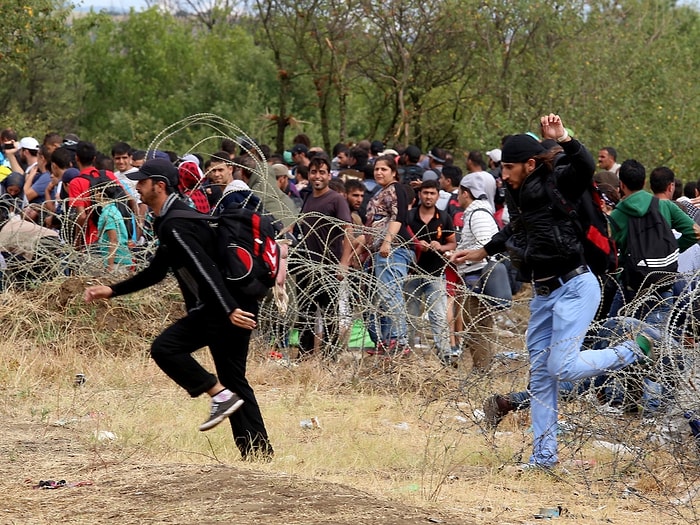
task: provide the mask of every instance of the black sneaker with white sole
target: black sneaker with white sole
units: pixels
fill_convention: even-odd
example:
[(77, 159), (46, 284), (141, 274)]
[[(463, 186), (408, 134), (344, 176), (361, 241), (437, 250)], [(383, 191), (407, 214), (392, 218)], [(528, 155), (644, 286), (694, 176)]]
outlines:
[(244, 402), (237, 394), (233, 393), (232, 397), (228, 400), (223, 402), (217, 402), (212, 400), (211, 410), (209, 419), (200, 425), (199, 430), (202, 431), (206, 431), (212, 429), (240, 408)]

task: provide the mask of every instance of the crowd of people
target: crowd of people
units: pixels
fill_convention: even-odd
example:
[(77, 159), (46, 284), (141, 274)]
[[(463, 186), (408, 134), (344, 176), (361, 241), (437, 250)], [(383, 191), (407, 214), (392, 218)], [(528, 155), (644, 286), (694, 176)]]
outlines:
[[(109, 156), (98, 152), (94, 144), (72, 135), (47, 134), (42, 142), (7, 129), (0, 132), (0, 250), (5, 260), (31, 260), (41, 238), (97, 256), (106, 270), (125, 279), (114, 285), (88, 288), (86, 300), (108, 298), (141, 289), (163, 278), (168, 267), (174, 269), (190, 312), (153, 342), (152, 355), (161, 368), (193, 397), (206, 392), (212, 397), (212, 415), (200, 428), (206, 431), (229, 416), (242, 456), (272, 453), (254, 394), (244, 378), (249, 332), (256, 326), (257, 304), (221, 280), (204, 223), (193, 226), (180, 216), (167, 222), (167, 211), (184, 207), (214, 216), (231, 206), (249, 206), (274, 219), (280, 236), (292, 244), (287, 263), (296, 302), (294, 326), (299, 332), (297, 360), (317, 355), (332, 359), (346, 343), (360, 292), (371, 306), (358, 314), (372, 341), (363, 351), (390, 359), (410, 356), (421, 341), (417, 330), (425, 313), (434, 354), (446, 365), (488, 370), (493, 361), (492, 332), (496, 314), (508, 308), (523, 282), (530, 282), (533, 290), (527, 339), (531, 368), (530, 385), (526, 393), (494, 394), (484, 404), (487, 420), (494, 428), (508, 412), (527, 407), (532, 409), (535, 443), (530, 465), (547, 468), (557, 464), (556, 437), (557, 404), (560, 386), (593, 379), (627, 366), (653, 361), (670, 333), (675, 342), (695, 335), (667, 331), (676, 296), (693, 283), (676, 276), (700, 269), (697, 241), (700, 237), (700, 183), (682, 185), (668, 167), (655, 168), (648, 177), (652, 193), (645, 192), (646, 169), (633, 158), (618, 164), (614, 147), (601, 148), (597, 164), (585, 147), (570, 135), (557, 115), (546, 115), (541, 122), (541, 137), (529, 134), (507, 136), (488, 152), (469, 151), (461, 163), (445, 148), (388, 147), (379, 140), (337, 145), (329, 153), (311, 143), (307, 135), (297, 135), (288, 151), (276, 153), (250, 139), (224, 139), (212, 154), (135, 149), (125, 142), (114, 143)], [(590, 191), (597, 195), (620, 254), (623, 272), (596, 276), (590, 270), (576, 219), (552, 206), (552, 193), (577, 205)], [(640, 283), (625, 278), (636, 271), (622, 264), (639, 250), (638, 219), (652, 213), (664, 219), (652, 234), (666, 240), (671, 230), (671, 253), (644, 256), (644, 264), (668, 278), (666, 284), (646, 274)], [(605, 348), (580, 348), (593, 317), (610, 320), (608, 333), (629, 336)], [(219, 377), (207, 373), (189, 355), (204, 344), (212, 349)], [(136, 272), (139, 249), (158, 238), (158, 248), (143, 270)], [(195, 324), (209, 323), (216, 337), (186, 335)], [(233, 339), (245, 350), (228, 359), (223, 349)], [(612, 392), (614, 379), (600, 382)]]

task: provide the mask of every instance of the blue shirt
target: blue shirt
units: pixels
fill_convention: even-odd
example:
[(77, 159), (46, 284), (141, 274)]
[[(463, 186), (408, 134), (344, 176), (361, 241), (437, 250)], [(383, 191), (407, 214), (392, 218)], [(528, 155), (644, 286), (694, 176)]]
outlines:
[(115, 230), (117, 234), (117, 249), (115, 255), (115, 264), (130, 265), (133, 263), (131, 253), (128, 246), (128, 234), (123, 217), (115, 203), (111, 202), (103, 206), (98, 222), (98, 245), (101, 255), (104, 259), (105, 266), (107, 266), (110, 249), (110, 243), (107, 231)]
[[(51, 175), (49, 171), (36, 175), (32, 184), (31, 188), (38, 193), (37, 197), (29, 202), (34, 203), (41, 204), (45, 202), (45, 191), (48, 186), (50, 182)], [(55, 197), (55, 189), (53, 194), (51, 198)]]

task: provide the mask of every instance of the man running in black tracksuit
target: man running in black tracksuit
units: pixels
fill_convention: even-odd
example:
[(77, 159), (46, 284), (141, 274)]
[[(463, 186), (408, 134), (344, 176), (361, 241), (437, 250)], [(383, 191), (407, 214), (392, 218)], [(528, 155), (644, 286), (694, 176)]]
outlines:
[[(177, 195), (178, 170), (165, 159), (155, 159), (146, 162), (138, 171), (127, 175), (130, 179), (138, 181), (137, 188), (143, 202), (149, 206), (157, 217), (154, 225), (160, 244), (149, 266), (129, 279), (110, 286), (92, 286), (85, 290), (85, 301), (91, 301), (127, 294), (146, 288), (163, 280), (170, 268), (174, 271), (187, 308), (187, 315), (164, 330), (152, 344), (151, 355), (160, 368), (194, 398), (206, 392), (212, 399), (211, 416), (198, 428), (205, 432), (229, 417), (235, 441), (244, 459), (269, 458), (273, 453), (253, 390), (245, 378), (246, 362), (251, 331), (256, 327), (257, 299), (243, 295), (227, 284), (217, 266), (215, 234), (206, 221), (177, 217), (168, 218), (169, 210), (191, 210)], [(218, 377), (205, 370), (190, 354), (204, 346), (209, 346)]]

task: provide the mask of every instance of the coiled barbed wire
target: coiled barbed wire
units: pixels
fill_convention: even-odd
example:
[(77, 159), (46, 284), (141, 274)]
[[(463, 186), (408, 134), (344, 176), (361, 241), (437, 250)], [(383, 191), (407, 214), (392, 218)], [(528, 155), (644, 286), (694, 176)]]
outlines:
[[(508, 309), (496, 308), (464, 285), (456, 285), (457, 303), (468, 297), (478, 300), (480, 307), (463, 316), (464, 327), (453, 335), (464, 353), (455, 366), (445, 365), (438, 358), (427, 316), (408, 317), (414, 352), (409, 357), (371, 356), (364, 351), (374, 346), (367, 334), (367, 322), (378, 309), (377, 295), (383, 284), (359, 264), (347, 271), (334, 262), (313, 263), (301, 237), (289, 253), (290, 275), (285, 285), (289, 296), (289, 308), (282, 314), (271, 297), (262, 302), (256, 339), (265, 351), (274, 349), (279, 360), (291, 366), (295, 361), (295, 335), (304, 327), (296, 314), (300, 300), (312, 301), (321, 290), (334, 299), (330, 308), (318, 311), (315, 319), (307, 320), (317, 335), (319, 357), (330, 372), (348, 366), (359, 376), (367, 369), (380, 370), (382, 374), (365, 376), (378, 383), (404, 366), (423, 370), (426, 381), (441, 374), (456, 381), (450, 394), (428, 402), (453, 407), (460, 419), (442, 422), (443, 426), (481, 435), (488, 450), (504, 463), (515, 462), (529, 454), (530, 438), (527, 410), (513, 411), (501, 423), (495, 432), (484, 423), (483, 401), (492, 395), (519, 392), (528, 397), (528, 357), (525, 341), (531, 292), (526, 284)], [(605, 465), (609, 491), (655, 502), (677, 520), (698, 522), (695, 500), (700, 490), (700, 449), (689, 423), (700, 417), (700, 398), (697, 391), (699, 368), (697, 337), (700, 323), (700, 274), (674, 274), (675, 296), (663, 320), (653, 320), (667, 337), (656, 345), (657, 359), (646, 368), (631, 367), (605, 375), (606, 381), (579, 382), (560, 394), (559, 413), (560, 458), (563, 464), (594, 456)], [(0, 249), (4, 254), (3, 286), (29, 288), (44, 281), (72, 275), (106, 276), (102, 257), (96, 251), (75, 248), (75, 219), (64, 213), (59, 236), (17, 234), (17, 239), (5, 237)], [(174, 138), (195, 128), (201, 137), (184, 153), (218, 151), (222, 138), (232, 139), (254, 159), (254, 169), (263, 183), (257, 191), (279, 199), (278, 189), (257, 143), (232, 122), (206, 112), (185, 118), (157, 133), (148, 150), (164, 149)], [(612, 346), (629, 338), (628, 332), (614, 328), (614, 321), (604, 318), (594, 321), (582, 341), (571, 342), (588, 349)], [(652, 286), (624, 305), (619, 314), (649, 320), (647, 312), (667, 302)], [(142, 246), (134, 246), (134, 270), (146, 265), (158, 242), (147, 231)], [(488, 347), (493, 357), (484, 370), (473, 370), (468, 346), (476, 344)], [(323, 334), (326, 316), (337, 316), (337, 334)], [(293, 214), (277, 218), (289, 224), (313, 218)], [(581, 473), (583, 481), (591, 487), (598, 474), (593, 470)], [(297, 287), (294, 272), (304, 272), (306, 287)], [(650, 480), (653, 490), (635, 489), (642, 479)], [(373, 233), (369, 228), (354, 226), (355, 235)], [(359, 251), (356, 260), (365, 260), (366, 254)]]

